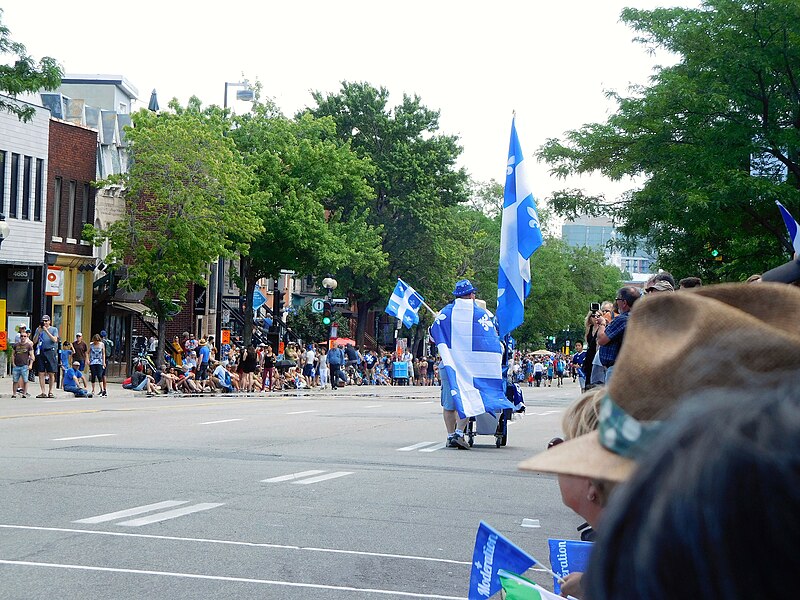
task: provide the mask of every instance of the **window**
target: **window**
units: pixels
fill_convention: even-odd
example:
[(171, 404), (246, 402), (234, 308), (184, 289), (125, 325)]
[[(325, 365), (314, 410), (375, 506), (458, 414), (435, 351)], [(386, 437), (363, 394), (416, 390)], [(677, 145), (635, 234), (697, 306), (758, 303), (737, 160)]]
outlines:
[(21, 218), (25, 220), (30, 220), (30, 196), (31, 192), (32, 164), (32, 157), (25, 155), (24, 160), (22, 205), (21, 212)]
[(37, 159), (36, 170), (36, 184), (35, 193), (34, 216), (34, 220), (41, 221), (42, 217), (42, 204), (44, 181), (43, 173), (44, 171), (44, 159)]
[(52, 219), (52, 235), (58, 237), (60, 232), (60, 215), (61, 207), (62, 185), (62, 178), (56, 176), (54, 184), (53, 212)]
[(67, 218), (68, 216), (67, 227), (67, 238), (74, 238), (74, 222), (76, 194), (76, 181), (70, 181), (69, 184), (68, 209)]
[(89, 214), (90, 192), (91, 194), (90, 185), (86, 182), (83, 186), (83, 195), (81, 209), (81, 225), (89, 223)]
[(6, 155), (6, 151), (0, 151), (0, 212), (5, 213), (5, 177)]
[(10, 197), (9, 218), (17, 218), (18, 191), (19, 177), (19, 160), (20, 154), (12, 153), (10, 182), (11, 186), (10, 193)]

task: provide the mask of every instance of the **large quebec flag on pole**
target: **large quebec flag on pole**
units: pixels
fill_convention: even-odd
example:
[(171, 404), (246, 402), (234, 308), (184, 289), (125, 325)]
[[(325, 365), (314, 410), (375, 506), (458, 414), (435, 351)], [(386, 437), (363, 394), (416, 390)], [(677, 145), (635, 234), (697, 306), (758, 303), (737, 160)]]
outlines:
[(524, 302), (530, 291), (531, 276), (529, 258), (542, 244), (543, 239), (536, 206), (527, 176), (527, 169), (530, 161), (524, 159), (518, 138), (513, 118), (507, 167), (502, 218), (498, 286), (498, 301), (496, 315), (498, 321), (500, 337), (503, 337), (521, 324), (524, 319)]
[(408, 328), (419, 322), (419, 317), (418, 313), (425, 300), (414, 289), (398, 277), (398, 281), (385, 310), (386, 313), (399, 319)]
[(447, 305), (440, 312), (430, 330), (442, 360), (443, 377), (446, 377), (457, 411), (461, 418), (475, 416), (486, 412), (495, 413), (506, 408), (514, 409), (514, 405), (506, 399), (503, 387), (501, 360), (503, 349), (489, 313), (470, 299), (456, 298), (453, 303)]
[(795, 252), (800, 256), (800, 226), (788, 211), (781, 203), (776, 201), (788, 231), (791, 242)]

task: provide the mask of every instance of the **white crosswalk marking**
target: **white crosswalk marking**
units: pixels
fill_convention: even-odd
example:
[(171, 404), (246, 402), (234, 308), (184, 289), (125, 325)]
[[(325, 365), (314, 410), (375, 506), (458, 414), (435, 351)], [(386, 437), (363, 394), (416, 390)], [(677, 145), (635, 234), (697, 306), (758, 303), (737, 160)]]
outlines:
[(353, 474), (353, 472), (333, 472), (302, 480), (292, 481), (293, 484), (306, 485), (320, 482), (349, 475)]
[(51, 441), (69, 441), (74, 440), (95, 438), (115, 436), (117, 434), (93, 434), (95, 435), (90, 435), (70, 437), (56, 438)]
[(318, 412), (315, 410), (303, 410), (301, 411), (297, 411), (286, 413), (289, 415), (304, 414)]
[(424, 447), (432, 445), (438, 442), (422, 442), (415, 444), (397, 449), (398, 451), (407, 452), (413, 451)]
[(135, 527), (163, 521), (198, 512), (203, 511), (221, 506), (225, 503), (200, 503), (198, 504), (179, 508), (169, 511), (118, 523), (121, 526)]
[(188, 503), (188, 501), (165, 501), (156, 503), (133, 508), (79, 520), (73, 521), (75, 523), (95, 524), (114, 520), (172, 507)]
[(447, 442), (441, 442), (432, 447), (426, 448), (419, 450), (421, 452), (432, 452), (437, 451), (443, 449), (447, 446)]
[(312, 470), (308, 471), (300, 472), (282, 476), (275, 477), (263, 480), (260, 481), (267, 482), (274, 483), (288, 481), (302, 478), (320, 474), (326, 472), (323, 470)]
[(242, 421), (242, 419), (238, 418), (234, 418), (236, 419), (230, 419), (214, 421), (204, 422), (200, 423), (200, 425), (204, 425), (217, 424), (233, 422)]

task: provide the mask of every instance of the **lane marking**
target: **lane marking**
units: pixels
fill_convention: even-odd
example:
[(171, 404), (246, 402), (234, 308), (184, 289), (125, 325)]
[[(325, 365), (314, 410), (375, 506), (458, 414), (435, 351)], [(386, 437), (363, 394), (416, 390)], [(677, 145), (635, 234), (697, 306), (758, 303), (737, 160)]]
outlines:
[(363, 408), (367, 409), (376, 408), (382, 407), (382, 405), (370, 405)]
[(242, 421), (244, 419), (237, 418), (235, 419), (230, 419), (214, 421), (200, 423), (200, 425), (205, 425), (216, 424), (234, 422), (238, 421)]
[(440, 558), (350, 550), (310, 547), (219, 539), (182, 537), (151, 534), (65, 528), (0, 524), (1, 529), (12, 529), (64, 533), (73, 533), (89, 535), (97, 535), (119, 537), (127, 537), (156, 540), (214, 544), (273, 549), (279, 549), (340, 554), (385, 558), (412, 560), (462, 565), (471, 565), (471, 562)]
[(305, 471), (282, 476), (275, 477), (267, 479), (261, 480), (261, 482), (281, 482), (293, 480), (303, 478), (309, 476), (317, 475), (326, 472), (323, 470), (308, 470), (310, 471)]
[(293, 484), (306, 485), (320, 482), (341, 477), (354, 474), (352, 472), (333, 472), (306, 479), (296, 481), (292, 481)]
[(289, 415), (303, 414), (310, 413), (318, 412), (315, 410), (304, 410), (302, 411), (297, 411), (286, 413)]
[(443, 449), (447, 446), (447, 442), (441, 442), (434, 446), (427, 448), (425, 448), (418, 451), (423, 452), (428, 452), (426, 453), (437, 451)]
[(546, 416), (552, 414), (556, 414), (562, 411), (554, 410), (550, 410), (552, 411), (548, 411), (540, 413), (530, 413), (537, 416)]
[(208, 575), (200, 574), (106, 567), (83, 565), (65, 564), (22, 561), (0, 560), (0, 564), (91, 571), (151, 575), (181, 578), (222, 581), (252, 583), (277, 586), (332, 590), (400, 596), (415, 598), (426, 598), (440, 600), (467, 600), (463, 597), (450, 596), (431, 594), (426, 594), (369, 588), (359, 588), (347, 586), (339, 586), (274, 580)]
[(80, 402), (83, 398), (79, 398), (75, 397), (77, 398), (66, 399), (54, 400), (46, 400), (42, 402), (44, 403), (53, 403), (74, 402)]
[(118, 435), (116, 434), (97, 434), (93, 435), (79, 436), (72, 437), (56, 438), (51, 441), (69, 441), (74, 440), (95, 438), (108, 437)]
[(416, 444), (397, 449), (397, 451), (408, 452), (412, 451), (428, 446), (438, 443), (436, 442), (421, 442)]
[(223, 505), (225, 503), (201, 503), (149, 516), (122, 522), (116, 525), (123, 526), (136, 527), (180, 517), (186, 515), (215, 508)]
[(421, 405), (427, 404), (431, 404), (434, 402), (432, 401), (424, 401), (420, 402), (416, 402), (416, 404)]
[(105, 514), (89, 518), (73, 521), (73, 523), (78, 523), (93, 524), (110, 521), (123, 518), (172, 507), (188, 503), (190, 501), (165, 501)]

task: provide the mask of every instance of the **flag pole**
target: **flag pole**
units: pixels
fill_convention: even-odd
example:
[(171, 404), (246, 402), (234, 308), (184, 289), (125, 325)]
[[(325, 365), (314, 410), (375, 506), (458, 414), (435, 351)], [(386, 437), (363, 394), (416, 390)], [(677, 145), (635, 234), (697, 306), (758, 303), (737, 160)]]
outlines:
[(434, 317), (437, 317), (439, 313), (435, 311), (423, 300), (422, 303), (431, 313)]

